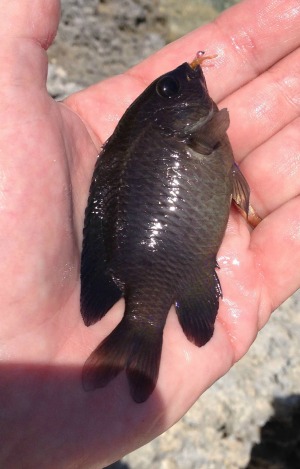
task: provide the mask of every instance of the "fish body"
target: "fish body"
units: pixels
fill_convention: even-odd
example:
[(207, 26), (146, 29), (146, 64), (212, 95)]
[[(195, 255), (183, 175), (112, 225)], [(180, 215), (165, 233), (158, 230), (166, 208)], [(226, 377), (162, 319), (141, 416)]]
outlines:
[(225, 233), (232, 197), (247, 214), (250, 189), (235, 163), (226, 131), (229, 125), (228, 111), (224, 109), (220, 111), (209, 95), (201, 65), (184, 63), (174, 70), (159, 77), (138, 97), (125, 113), (113, 134), (106, 143), (96, 163), (85, 216), (84, 235), (81, 265), (81, 312), (86, 325), (94, 324), (123, 296), (126, 302), (124, 317), (116, 328), (96, 349), (87, 360), (83, 370), (83, 384), (86, 391), (105, 386), (121, 371), (125, 368), (133, 400), (144, 403), (155, 387), (158, 375), (163, 339), (163, 330), (170, 307), (174, 304), (180, 323), (187, 338), (198, 346), (204, 345), (211, 338), (222, 292), (216, 271), (216, 256)]

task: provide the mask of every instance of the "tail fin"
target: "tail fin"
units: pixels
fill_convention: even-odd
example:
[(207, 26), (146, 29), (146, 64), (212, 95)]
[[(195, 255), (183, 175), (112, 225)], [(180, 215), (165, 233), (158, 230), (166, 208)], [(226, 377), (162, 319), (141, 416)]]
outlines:
[(135, 324), (125, 316), (119, 324), (112, 332), (92, 353), (84, 365), (82, 377), (84, 390), (89, 391), (98, 388), (104, 387), (125, 368), (129, 383), (131, 396), (135, 402), (140, 403), (146, 401), (155, 388), (158, 376), (162, 346), (162, 336), (163, 330), (150, 325)]

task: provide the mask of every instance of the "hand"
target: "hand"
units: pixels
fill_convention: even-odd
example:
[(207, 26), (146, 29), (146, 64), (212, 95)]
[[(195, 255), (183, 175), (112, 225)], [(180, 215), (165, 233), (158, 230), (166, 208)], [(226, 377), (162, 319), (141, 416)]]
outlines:
[[(158, 435), (182, 416), (205, 389), (226, 372), (248, 349), (258, 331), (267, 321), (272, 311), (300, 286), (300, 142), (299, 138), (300, 40), (300, 13), (298, 0), (268, 1), (246, 1), (227, 11), (214, 23), (197, 30), (165, 48), (125, 74), (105, 81), (70, 97), (63, 103), (55, 103), (46, 92), (47, 50), (58, 28), (59, 0), (0, 1), (1, 8), (0, 77), (1, 82), (0, 175), (1, 276), (0, 295), (1, 300), (0, 385), (1, 432), (0, 466), (15, 469), (21, 462), (25, 468), (88, 468), (95, 464), (106, 465)], [(103, 389), (87, 394), (81, 387), (81, 368), (87, 356), (120, 320), (124, 305), (121, 301), (98, 323), (89, 329), (84, 326), (79, 311), (79, 268), (83, 218), (93, 166), (102, 144), (113, 131), (117, 121), (130, 103), (154, 78), (186, 61), (191, 61), (199, 48), (219, 55), (205, 70), (210, 94), (221, 107), (228, 107), (231, 118), (230, 136), (236, 159), (251, 188), (251, 203), (263, 220), (252, 232), (240, 214), (233, 208), (225, 237), (218, 256), (219, 275), (224, 295), (217, 318), (214, 336), (204, 348), (197, 348), (186, 339), (171, 309), (165, 330), (161, 367), (156, 390), (146, 403), (138, 405), (131, 400), (125, 377), (121, 375)]]

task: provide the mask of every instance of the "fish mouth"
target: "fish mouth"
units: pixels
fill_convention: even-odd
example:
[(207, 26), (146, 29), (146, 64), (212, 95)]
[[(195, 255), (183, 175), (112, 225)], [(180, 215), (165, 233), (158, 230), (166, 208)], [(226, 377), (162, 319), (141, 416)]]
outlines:
[[(202, 70), (202, 65), (204, 61), (216, 58), (217, 54), (205, 56), (205, 51), (198, 51), (195, 57), (192, 62), (187, 64), (191, 71), (191, 74), (187, 73), (187, 78), (188, 80), (196, 78), (199, 78), (201, 83), (203, 87), (207, 90), (205, 79)], [(199, 120), (191, 126), (189, 126), (189, 131), (192, 132), (197, 131), (197, 129), (204, 125), (211, 120), (215, 111), (215, 106), (212, 100), (209, 98), (210, 103), (210, 107), (208, 112), (205, 118)]]

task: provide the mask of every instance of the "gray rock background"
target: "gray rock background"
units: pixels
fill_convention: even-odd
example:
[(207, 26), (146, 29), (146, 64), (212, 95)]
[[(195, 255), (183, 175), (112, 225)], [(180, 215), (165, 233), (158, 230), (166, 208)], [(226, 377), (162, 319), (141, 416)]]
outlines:
[(224, 7), (237, 2), (233, 0), (228, 1), (220, 0), (190, 0), (184, 3), (184, 9), (180, 0), (62, 0), (62, 17), (56, 41), (49, 51), (49, 92), (55, 97), (60, 98), (72, 92), (112, 75), (120, 73), (127, 69), (171, 41), (199, 26), (214, 19)]
[[(300, 292), (298, 292), (276, 311), (268, 324), (259, 334), (258, 338), (247, 355), (224, 377), (205, 393), (185, 416), (167, 432), (142, 448), (132, 453), (110, 467), (117, 469), (256, 469), (264, 468), (281, 469), (300, 469), (300, 355), (299, 350), (300, 328)], [(236, 1), (206, 0), (186, 0), (183, 9), (180, 0), (62, 0), (62, 19), (57, 38), (49, 53), (48, 89), (52, 96), (59, 99), (79, 89), (116, 73), (120, 73), (172, 40), (212, 19), (224, 8)]]

